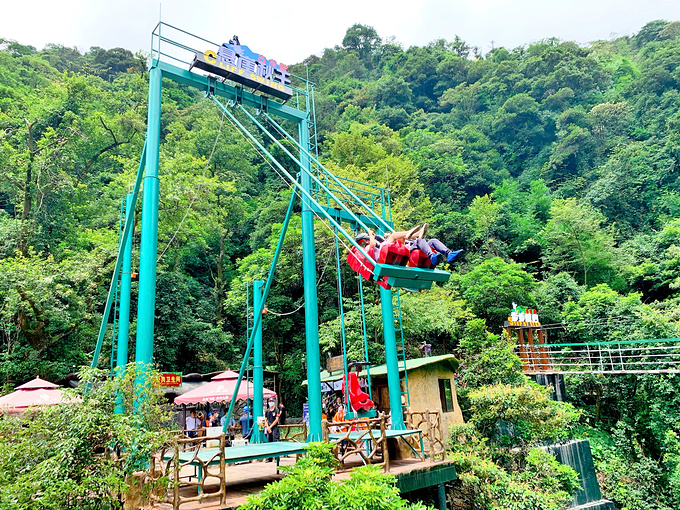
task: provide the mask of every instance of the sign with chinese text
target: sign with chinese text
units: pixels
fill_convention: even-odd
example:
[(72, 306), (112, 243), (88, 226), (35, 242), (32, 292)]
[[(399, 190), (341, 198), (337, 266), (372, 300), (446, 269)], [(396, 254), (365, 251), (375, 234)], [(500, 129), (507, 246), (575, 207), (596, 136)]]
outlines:
[(160, 385), (163, 387), (179, 387), (182, 383), (182, 372), (171, 372), (169, 373), (160, 373), (159, 376)]
[(504, 327), (513, 326), (536, 327), (541, 327), (538, 315), (537, 310), (533, 309), (518, 307), (513, 302), (514, 307), (510, 315), (505, 322)]
[(191, 66), (223, 77), (251, 88), (257, 91), (261, 91), (287, 101), (292, 95), (292, 90), (289, 86), (290, 78), (286, 65), (278, 63), (252, 51), (246, 46), (238, 44), (225, 43), (215, 51), (207, 49), (204, 53), (196, 52)]

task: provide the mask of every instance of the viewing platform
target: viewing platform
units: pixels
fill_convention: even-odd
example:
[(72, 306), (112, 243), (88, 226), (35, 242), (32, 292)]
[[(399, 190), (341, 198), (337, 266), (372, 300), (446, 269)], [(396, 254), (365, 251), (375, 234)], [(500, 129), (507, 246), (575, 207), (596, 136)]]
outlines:
[[(250, 462), (242, 464), (232, 464), (227, 467), (226, 497), (224, 504), (220, 503), (219, 497), (208, 497), (219, 492), (221, 483), (213, 477), (204, 485), (206, 497), (203, 501), (194, 501), (180, 504), (181, 510), (212, 510), (235, 509), (246, 503), (246, 498), (263, 490), (266, 485), (282, 479), (285, 475), (277, 470), (275, 463), (259, 462)], [(398, 487), (402, 493), (413, 491), (451, 481), (457, 478), (452, 461), (446, 461), (434, 463), (417, 459), (394, 460), (390, 464), (390, 473), (396, 477)], [(198, 495), (195, 487), (180, 487), (181, 496), (188, 499)], [(168, 502), (159, 502), (151, 507), (155, 510), (173, 510), (173, 504)], [(352, 469), (334, 474), (333, 480), (341, 481), (349, 478)], [(295, 462), (295, 457), (281, 457), (280, 466), (292, 466)], [(348, 467), (354, 468), (363, 465), (359, 458), (347, 460)], [(188, 476), (192, 471), (186, 467), (181, 476)]]
[[(170, 490), (150, 508), (159, 510), (194, 509), (234, 509), (246, 503), (246, 498), (263, 490), (265, 486), (284, 477), (279, 468), (294, 465), (298, 457), (306, 453), (307, 443), (292, 440), (225, 447), (225, 435), (214, 437), (182, 438), (174, 445), (154, 456), (151, 471), (156, 479), (166, 477), (170, 482)], [(338, 461), (333, 480), (341, 482), (349, 477), (355, 468), (366, 465), (380, 466), (384, 472), (394, 475), (400, 492), (405, 493), (429, 487), (438, 487), (457, 478), (452, 461), (447, 460), (439, 429), (435, 430), (420, 419), (413, 422), (424, 425), (423, 429), (416, 428), (400, 431), (386, 429), (385, 415), (381, 414), (376, 418), (323, 424), (324, 441), (333, 445), (332, 451)], [(299, 437), (297, 430), (305, 427), (285, 424), (283, 438)], [(216, 440), (220, 442), (213, 448), (202, 448)]]

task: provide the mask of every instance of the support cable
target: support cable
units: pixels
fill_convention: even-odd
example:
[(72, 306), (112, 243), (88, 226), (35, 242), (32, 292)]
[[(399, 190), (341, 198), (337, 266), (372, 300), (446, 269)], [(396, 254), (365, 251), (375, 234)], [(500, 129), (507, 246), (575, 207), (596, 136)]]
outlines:
[(367, 211), (382, 225), (385, 232), (394, 231), (394, 228), (391, 226), (371, 208), (366, 205), (356, 194), (339, 179), (325, 168), (316, 157), (315, 157), (305, 149), (273, 119), (265, 112), (262, 113), (266, 119), (275, 129), (278, 133), (287, 138), (288, 141), (293, 144), (318, 166), (323, 170), (325, 175), (329, 177), (344, 190), (344, 192), (348, 194), (355, 200)]
[(335, 239), (336, 257), (336, 261), (338, 296), (341, 331), (344, 369), (344, 387), (345, 389), (344, 394), (346, 406), (350, 404), (349, 397), (348, 374), (347, 349), (346, 344), (346, 339), (344, 317), (344, 311), (342, 291), (342, 284), (338, 237), (336, 233)]
[[(212, 97), (215, 102), (227, 113), (230, 121), (234, 126), (244, 137), (250, 141), (252, 146), (256, 148), (257, 152), (266, 160), (287, 186), (291, 188), (294, 194), (302, 200), (306, 199), (313, 203), (316, 203), (312, 196), (302, 188), (300, 184), (291, 175), (288, 171), (283, 168), (267, 150), (249, 134), (251, 136), (246, 136), (246, 128), (239, 122), (233, 116), (216, 98)], [(312, 208), (313, 213), (334, 236), (333, 227), (328, 223), (332, 223), (353, 246), (368, 259), (371, 258), (362, 247), (357, 244), (355, 240), (346, 233), (338, 223), (326, 212), (321, 209), (324, 216), (328, 221), (325, 220)], [(340, 242), (348, 251), (352, 248), (340, 238)], [(270, 161), (275, 161), (280, 168), (281, 172), (271, 165)], [(372, 272), (374, 268), (366, 268)]]
[[(120, 270), (122, 265), (124, 248), (128, 238), (131, 234), (133, 219), (134, 215), (130, 214), (126, 218), (124, 230), (120, 240), (118, 252), (104, 312), (90, 368), (96, 368), (97, 366), (110, 313), (113, 300), (114, 292), (117, 287)], [(133, 211), (137, 200), (142, 178), (144, 173), (146, 157), (147, 143), (145, 139), (134, 185), (131, 202)]]
[(176, 230), (160, 255), (157, 259), (156, 263), (158, 264), (173, 242), (179, 232), (191, 209), (196, 199), (198, 198), (200, 190), (213, 156), (215, 152), (222, 128), (225, 116), (223, 112), (219, 127), (212, 150), (205, 166), (201, 179), (198, 184), (195, 192)]
[[(367, 328), (366, 324), (365, 311), (362, 276), (359, 274), (357, 274), (360, 298), (361, 313), (362, 323), (363, 337), (365, 356), (366, 357), (365, 361), (369, 363), (369, 356), (367, 334)], [(370, 365), (366, 365), (367, 378), (367, 382), (369, 393), (369, 398), (373, 401), (371, 385), (370, 369)]]

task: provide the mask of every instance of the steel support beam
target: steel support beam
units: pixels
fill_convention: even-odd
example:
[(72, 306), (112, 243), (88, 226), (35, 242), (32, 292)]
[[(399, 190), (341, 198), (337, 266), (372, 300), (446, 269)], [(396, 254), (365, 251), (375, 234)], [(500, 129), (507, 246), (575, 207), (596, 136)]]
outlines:
[[(262, 319), (256, 325), (253, 349), (254, 356), (253, 373), (253, 432), (251, 436), (250, 442), (257, 443), (265, 443), (266, 439), (263, 433), (257, 426), (257, 418), (263, 416), (263, 385), (264, 381), (263, 374), (263, 354), (262, 331)], [(255, 313), (263, 308), (262, 303), (264, 281), (258, 280), (253, 283), (253, 309)]]
[(382, 315), (388, 387), (392, 430), (407, 430), (403, 420), (403, 415), (401, 397), (401, 386), (399, 374), (398, 357), (394, 321), (394, 314), (392, 296), (391, 290), (380, 287), (380, 295)]
[[(314, 214), (312, 208), (312, 202), (304, 195), (302, 201), (301, 223), (302, 227), (302, 244), (305, 314), (306, 348), (306, 357), (308, 388), (309, 420), (309, 430), (307, 441), (322, 441), (321, 423), (322, 419), (322, 409), (320, 371), (321, 371), (318, 326), (318, 308), (316, 282), (316, 264), (314, 230)], [(300, 161), (306, 170), (301, 173), (301, 184), (304, 191), (311, 193), (312, 182), (311, 175), (311, 163), (308, 157), (301, 152)], [(299, 138), (301, 146), (308, 147), (309, 139), (308, 122), (306, 118), (299, 123)]]
[[(128, 360), (129, 328), (130, 316), (131, 274), (132, 248), (132, 232), (126, 238), (123, 248), (123, 255), (120, 290), (119, 322), (116, 367), (116, 377), (123, 378)], [(134, 197), (132, 193), (127, 193), (126, 200), (125, 219), (134, 214)], [(117, 399), (115, 413), (120, 414), (124, 413), (124, 408), (122, 395), (118, 395)]]
[(143, 183), (142, 219), (140, 249), (139, 290), (135, 360), (137, 364), (141, 366), (142, 372), (138, 374), (135, 386), (135, 400), (139, 399), (148, 379), (147, 370), (151, 369), (153, 358), (154, 326), (156, 283), (158, 219), (159, 191), (159, 161), (162, 72), (158, 67), (152, 67), (149, 72), (149, 103), (148, 107), (146, 168)]

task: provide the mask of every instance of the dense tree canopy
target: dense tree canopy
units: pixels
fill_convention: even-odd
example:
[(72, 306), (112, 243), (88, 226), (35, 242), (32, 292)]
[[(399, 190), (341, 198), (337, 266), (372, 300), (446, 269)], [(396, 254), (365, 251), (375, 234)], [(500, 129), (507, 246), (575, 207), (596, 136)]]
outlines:
[[(552, 38), (516, 48), (495, 48), (486, 54), (457, 37), (407, 49), (360, 23), (350, 27), (340, 44), (291, 67), (291, 71), (316, 83), (316, 110), (321, 160), (336, 174), (390, 189), (394, 222), (400, 228), (429, 221), (431, 235), (465, 252), (448, 285), (402, 298), (408, 355), (416, 355), (419, 343), (429, 340), (436, 354), (454, 352), (462, 357), (463, 384), (474, 390), (490, 384), (522, 385), (512, 347), (497, 334), (512, 301), (537, 308), (546, 321), (581, 324), (555, 334), (562, 341), (677, 337), (680, 266), (680, 23), (657, 20), (644, 25), (636, 35), (594, 42), (587, 46)], [(147, 78), (143, 53), (95, 47), (84, 53), (55, 43), (40, 49), (0, 38), (0, 382), (8, 389), (35, 375), (56, 379), (90, 362), (117, 251), (120, 202), (134, 180), (146, 130)], [(277, 174), (196, 90), (167, 81), (163, 83), (158, 285), (155, 360), (161, 370), (203, 372), (238, 367), (245, 345), (245, 285), (267, 274), (290, 192)], [(605, 474), (605, 493), (627, 508), (673, 508), (680, 479), (675, 375), (579, 378), (571, 397), (597, 446), (596, 461)], [(293, 413), (299, 413), (304, 397), (304, 331), (299, 214), (296, 210), (271, 294), (264, 322), (267, 367), (280, 371), (281, 389)], [(341, 354), (333, 235), (317, 222), (317, 282), (323, 355)], [(341, 265), (350, 352), (363, 357), (356, 275)], [(367, 324), (371, 361), (382, 362), (381, 333), (376, 288), (366, 285)], [(631, 493), (615, 481), (627, 462), (642, 481), (644, 472), (657, 473)], [(135, 318), (137, 290), (133, 285), (132, 307)], [(109, 363), (110, 339), (101, 364)], [(138, 258), (138, 231), (133, 248)]]

